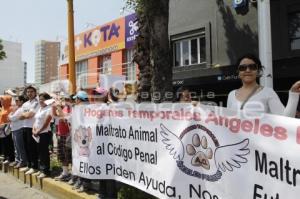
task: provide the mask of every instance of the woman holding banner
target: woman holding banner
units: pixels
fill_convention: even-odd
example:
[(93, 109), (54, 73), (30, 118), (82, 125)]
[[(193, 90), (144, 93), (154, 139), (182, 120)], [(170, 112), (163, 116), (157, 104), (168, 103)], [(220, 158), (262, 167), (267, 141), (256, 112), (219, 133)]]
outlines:
[(291, 117), (295, 117), (297, 105), (299, 100), (300, 86), (300, 81), (297, 81), (291, 88), (289, 92), (289, 98), (288, 103), (286, 107), (282, 104), (278, 96), (272, 88), (265, 87), (261, 86), (257, 83), (257, 78), (259, 78), (263, 70), (263, 66), (261, 65), (261, 61), (255, 56), (251, 54), (243, 55), (237, 62), (238, 70), (238, 75), (242, 82), (242, 86), (238, 89), (231, 91), (228, 96), (227, 104), (227, 108), (235, 110), (246, 110), (258, 112), (263, 113), (268, 113), (287, 116)]
[[(115, 88), (111, 88), (107, 91), (106, 89), (101, 87), (97, 87), (93, 92), (94, 102), (100, 105), (106, 105), (112, 103), (117, 103), (118, 101), (118, 97), (119, 91)], [(116, 194), (117, 193), (116, 188), (116, 182), (113, 180), (99, 180), (99, 193), (98, 197), (99, 199), (104, 198), (115, 198), (117, 197)]]
[(55, 177), (55, 180), (64, 181), (69, 181), (71, 177), (71, 175), (69, 172), (68, 167), (70, 163), (71, 165), (72, 159), (71, 146), (67, 146), (67, 142), (70, 137), (70, 125), (71, 121), (70, 120), (71, 110), (72, 108), (70, 104), (65, 102), (70, 100), (69, 96), (62, 95), (57, 98), (56, 102), (52, 107), (52, 113), (56, 123), (56, 127), (57, 133), (56, 131), (57, 141), (57, 153), (59, 161), (62, 163), (62, 172), (59, 176)]

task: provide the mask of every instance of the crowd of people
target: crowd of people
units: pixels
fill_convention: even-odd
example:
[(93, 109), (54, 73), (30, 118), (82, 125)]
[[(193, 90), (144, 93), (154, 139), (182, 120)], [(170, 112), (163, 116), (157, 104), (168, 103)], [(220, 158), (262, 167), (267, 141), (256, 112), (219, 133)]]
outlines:
[[(72, 162), (71, 127), (71, 121), (72, 107), (83, 103), (87, 104), (92, 103), (114, 103), (120, 100), (125, 100), (126, 96), (132, 95), (127, 88), (128, 95), (121, 94), (118, 89), (113, 87), (108, 90), (102, 87), (96, 87), (90, 95), (85, 91), (80, 90), (74, 95), (67, 95), (64, 93), (54, 93), (50, 94), (43, 92), (37, 95), (37, 90), (32, 86), (28, 86), (25, 90), (23, 95), (16, 96), (6, 95), (0, 96), (1, 107), (0, 118), (0, 154), (3, 154), (4, 158), (3, 164), (7, 164), (23, 172), (27, 175), (35, 175), (39, 178), (43, 178), (50, 175), (50, 148), (54, 133), (57, 141), (57, 158), (62, 166), (60, 175), (54, 177), (55, 180), (63, 181), (73, 186), (79, 192), (87, 191), (92, 181), (71, 174), (70, 169)], [(107, 194), (114, 195), (115, 193), (111, 187), (115, 187), (115, 182), (111, 180), (101, 180), (100, 195)]]
[[(16, 96), (4, 95), (0, 96), (1, 107), (0, 118), (0, 152), (4, 157), (4, 163), (18, 168), (26, 174), (36, 174), (38, 178), (43, 178), (50, 175), (50, 154), (49, 149), (54, 133), (57, 139), (57, 158), (61, 162), (62, 168), (61, 174), (55, 177), (56, 180), (65, 181), (81, 192), (87, 190), (91, 181), (77, 176), (71, 175), (70, 168), (70, 164), (72, 164), (71, 129), (71, 121), (72, 107), (84, 103), (103, 103), (108, 104), (126, 100), (132, 102), (137, 100), (136, 89), (126, 87), (124, 92), (120, 92), (117, 88), (112, 87), (108, 90), (100, 86), (94, 89), (90, 95), (86, 92), (82, 90), (78, 91), (75, 95), (68, 95), (65, 93), (57, 93), (53, 94), (43, 93), (37, 94), (37, 89), (29, 85), (25, 90), (24, 95)], [(242, 57), (238, 60), (237, 67), (238, 75), (242, 82), (242, 86), (238, 89), (231, 91), (228, 96), (227, 108), (238, 110), (256, 111), (293, 117), (298, 114), (297, 109), (299, 100), (300, 86), (300, 81), (293, 84), (289, 92), (289, 98), (286, 108), (281, 102), (278, 96), (273, 89), (261, 86), (257, 82), (257, 78), (261, 75), (263, 68), (259, 59), (254, 56), (249, 54)], [(197, 106), (200, 102), (193, 102), (190, 89), (182, 87), (177, 92), (177, 102), (192, 103)], [(111, 180), (100, 180), (100, 198), (104, 194), (115, 195), (115, 190), (110, 187), (116, 187), (115, 181)]]

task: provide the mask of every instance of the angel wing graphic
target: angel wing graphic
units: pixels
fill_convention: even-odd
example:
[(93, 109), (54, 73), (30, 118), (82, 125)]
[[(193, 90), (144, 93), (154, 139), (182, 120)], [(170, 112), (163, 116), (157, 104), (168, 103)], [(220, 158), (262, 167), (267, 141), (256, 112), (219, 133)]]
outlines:
[(249, 148), (247, 148), (249, 144), (249, 139), (244, 139), (244, 140), (238, 143), (229, 145), (221, 146), (215, 149), (215, 164), (217, 168), (218, 169), (224, 172), (227, 170), (232, 172), (234, 168), (240, 168), (242, 163), (247, 163), (248, 160), (245, 156), (249, 154), (250, 152)]
[[(233, 171), (235, 167), (236, 168), (240, 168), (242, 163), (243, 164), (248, 162), (248, 161), (246, 157), (250, 152), (249, 148), (248, 147), (249, 143), (249, 139), (245, 139), (242, 141), (234, 144), (222, 146), (216, 148), (214, 154), (214, 159), (217, 170), (224, 172), (229, 171)], [(170, 155), (176, 160), (182, 161), (184, 157), (185, 152), (185, 148), (183, 143), (182, 142), (178, 137), (162, 124), (160, 124), (161, 130), (160, 134), (164, 138), (161, 140), (165, 145), (166, 149), (168, 150)]]
[(169, 150), (169, 154), (176, 160), (183, 160), (185, 151), (184, 150), (184, 146), (180, 139), (173, 133), (162, 124), (160, 124), (161, 130), (161, 136), (163, 137), (162, 141), (165, 145), (167, 150)]

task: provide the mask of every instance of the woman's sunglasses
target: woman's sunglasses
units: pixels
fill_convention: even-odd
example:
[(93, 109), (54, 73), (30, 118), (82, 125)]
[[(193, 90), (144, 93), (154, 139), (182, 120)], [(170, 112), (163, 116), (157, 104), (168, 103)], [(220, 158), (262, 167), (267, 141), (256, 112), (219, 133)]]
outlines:
[(246, 71), (247, 69), (247, 67), (250, 71), (254, 71), (259, 69), (258, 68), (257, 64), (242, 64), (244, 65), (239, 65), (238, 68), (239, 71)]

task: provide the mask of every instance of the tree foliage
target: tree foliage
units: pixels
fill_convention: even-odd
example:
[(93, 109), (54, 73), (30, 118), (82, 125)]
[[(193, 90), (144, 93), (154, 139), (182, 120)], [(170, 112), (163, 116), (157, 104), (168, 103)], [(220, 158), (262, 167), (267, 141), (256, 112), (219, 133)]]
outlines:
[(2, 41), (0, 38), (0, 60), (2, 60), (6, 58), (6, 54), (4, 50), (3, 43), (2, 45)]

